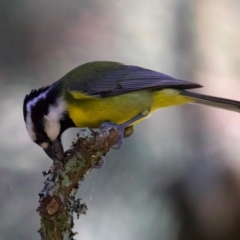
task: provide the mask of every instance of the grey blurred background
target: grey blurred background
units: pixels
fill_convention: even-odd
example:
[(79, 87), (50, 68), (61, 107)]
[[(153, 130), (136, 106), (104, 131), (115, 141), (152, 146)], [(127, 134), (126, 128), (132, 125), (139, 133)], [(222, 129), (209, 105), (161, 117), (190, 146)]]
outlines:
[[(178, 78), (198, 82), (206, 87), (199, 92), (240, 100), (240, 42), (240, 0), (181, 0), (122, 0), (118, 1), (102, 0), (57, 0), (45, 0), (37, 1), (27, 0), (15, 1), (1, 0), (0, 5), (0, 114), (0, 239), (38, 239), (39, 217), (35, 210), (38, 205), (38, 193), (41, 189), (43, 178), (41, 172), (50, 168), (51, 162), (40, 148), (31, 142), (27, 134), (22, 114), (22, 106), (23, 98), (31, 89), (50, 84), (78, 65), (89, 61), (102, 60), (112, 60), (156, 70)], [(75, 222), (76, 239), (94, 240), (109, 239), (139, 239), (183, 240), (198, 239), (240, 239), (240, 193), (240, 116), (236, 113), (193, 105), (163, 109), (136, 127), (135, 133), (120, 150), (112, 151), (107, 155), (105, 165), (99, 170), (92, 171), (81, 186), (79, 195), (88, 206), (87, 216), (83, 216)], [(76, 135), (77, 130), (69, 130), (62, 136), (66, 148)]]

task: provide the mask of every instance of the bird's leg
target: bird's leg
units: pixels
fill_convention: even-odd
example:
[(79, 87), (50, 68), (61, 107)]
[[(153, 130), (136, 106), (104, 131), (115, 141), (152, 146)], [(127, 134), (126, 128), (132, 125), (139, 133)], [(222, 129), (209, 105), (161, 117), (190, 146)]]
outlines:
[(131, 125), (138, 120), (142, 119), (140, 118), (145, 118), (149, 113), (151, 111), (147, 110), (146, 110), (129, 120), (121, 124), (117, 124), (110, 122), (103, 122), (100, 127), (100, 129), (106, 130), (106, 129), (110, 130), (111, 129), (115, 129), (118, 133), (120, 137), (120, 138), (117, 144), (112, 148), (117, 149), (118, 149), (123, 145), (124, 141), (124, 137), (126, 137), (130, 136), (133, 132), (134, 128)]

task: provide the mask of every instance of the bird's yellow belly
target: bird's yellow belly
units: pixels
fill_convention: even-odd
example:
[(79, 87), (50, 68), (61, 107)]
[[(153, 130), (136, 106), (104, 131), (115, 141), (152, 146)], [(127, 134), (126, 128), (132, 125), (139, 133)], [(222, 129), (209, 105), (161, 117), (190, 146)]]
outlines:
[(167, 89), (160, 91), (150, 91), (146, 90), (133, 92), (112, 97), (102, 98), (82, 98), (78, 92), (78, 96), (73, 95), (75, 99), (74, 102), (68, 105), (68, 109), (69, 115), (77, 127), (85, 127), (98, 128), (102, 122), (107, 121), (119, 124), (123, 123), (140, 114), (144, 111), (149, 110), (151, 113), (159, 108), (174, 105), (183, 104), (189, 102), (190, 98), (178, 95), (178, 90)]

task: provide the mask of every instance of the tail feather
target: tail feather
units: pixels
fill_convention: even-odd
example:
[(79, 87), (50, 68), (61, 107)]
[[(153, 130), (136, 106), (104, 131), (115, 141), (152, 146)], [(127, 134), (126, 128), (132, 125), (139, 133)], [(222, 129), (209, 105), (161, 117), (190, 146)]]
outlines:
[(194, 99), (195, 101), (195, 103), (205, 105), (223, 109), (238, 112), (240, 112), (240, 101), (237, 101), (223, 98), (206, 95), (198, 93), (191, 92), (185, 91), (181, 91), (180, 93), (181, 95), (190, 97)]

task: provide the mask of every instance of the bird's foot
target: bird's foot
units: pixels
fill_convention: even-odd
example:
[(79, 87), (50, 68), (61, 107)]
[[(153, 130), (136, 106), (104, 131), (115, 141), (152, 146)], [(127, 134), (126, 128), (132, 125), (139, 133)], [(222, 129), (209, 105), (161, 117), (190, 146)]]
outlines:
[(103, 122), (100, 126), (100, 130), (103, 131), (105, 130), (109, 131), (112, 129), (113, 129), (118, 132), (119, 136), (119, 142), (111, 148), (118, 149), (123, 145), (124, 141), (124, 137), (129, 137), (134, 131), (134, 127), (132, 124), (138, 120), (145, 117), (149, 114), (150, 110), (146, 109), (146, 110), (142, 112), (136, 116), (125, 122), (121, 124), (117, 124), (110, 122)]
[(102, 131), (107, 131), (105, 130), (110, 131), (112, 129), (113, 129), (118, 132), (119, 136), (119, 141), (111, 148), (116, 149), (118, 149), (123, 145), (124, 141), (124, 130), (125, 130), (124, 126), (110, 122), (103, 122), (100, 127), (101, 132)]

